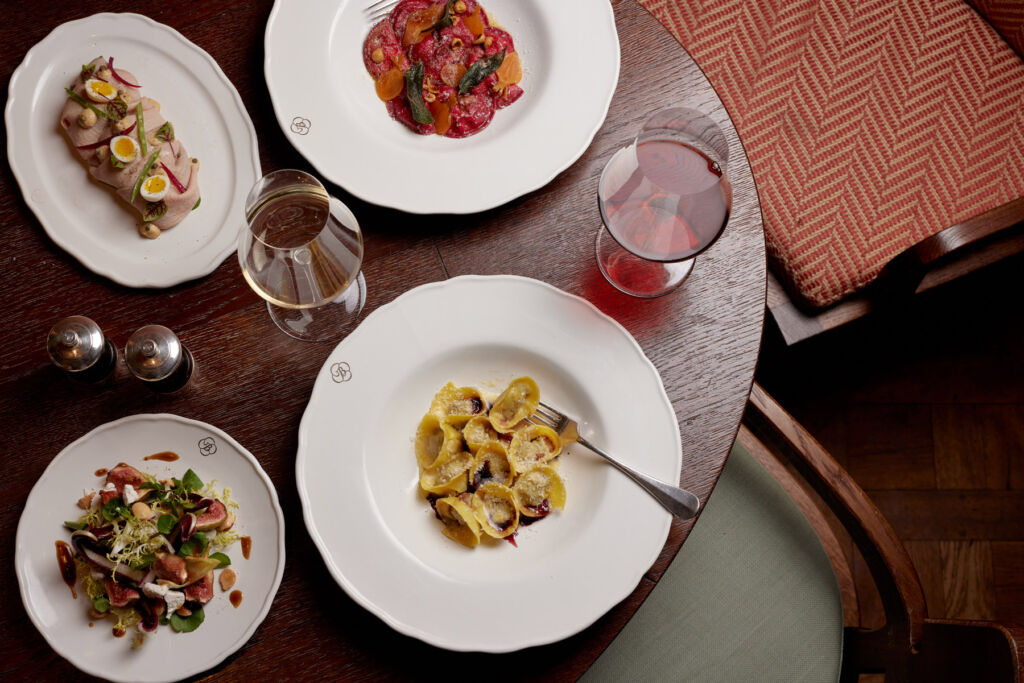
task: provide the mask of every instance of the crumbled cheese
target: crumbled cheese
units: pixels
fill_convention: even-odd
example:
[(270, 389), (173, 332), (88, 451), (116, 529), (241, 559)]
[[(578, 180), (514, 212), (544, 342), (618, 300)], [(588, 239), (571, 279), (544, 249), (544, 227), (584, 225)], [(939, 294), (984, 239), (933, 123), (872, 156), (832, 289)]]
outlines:
[(122, 496), (124, 504), (130, 506), (140, 498), (139, 494), (131, 484), (124, 484)]
[(116, 492), (116, 486), (111, 482), (107, 482), (103, 489), (101, 490), (111, 492)]
[(101, 500), (101, 496), (99, 492), (95, 492), (92, 497), (89, 508), (91, 510), (96, 509), (100, 506)]
[(168, 612), (172, 612), (182, 606), (185, 601), (185, 594), (181, 591), (172, 590), (169, 586), (153, 583), (144, 583), (142, 587), (143, 594), (148, 597), (155, 598), (160, 597), (164, 599)]

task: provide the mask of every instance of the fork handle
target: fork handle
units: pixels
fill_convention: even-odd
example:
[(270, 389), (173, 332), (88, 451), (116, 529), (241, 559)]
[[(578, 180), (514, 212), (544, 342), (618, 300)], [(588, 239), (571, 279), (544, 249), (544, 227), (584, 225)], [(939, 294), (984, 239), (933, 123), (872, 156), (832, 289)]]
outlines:
[(671, 485), (638, 472), (620, 462), (608, 454), (581, 437), (576, 441), (602, 457), (646, 491), (666, 509), (673, 515), (682, 519), (688, 519), (695, 516), (700, 506), (700, 501), (695, 495), (688, 491), (679, 487)]

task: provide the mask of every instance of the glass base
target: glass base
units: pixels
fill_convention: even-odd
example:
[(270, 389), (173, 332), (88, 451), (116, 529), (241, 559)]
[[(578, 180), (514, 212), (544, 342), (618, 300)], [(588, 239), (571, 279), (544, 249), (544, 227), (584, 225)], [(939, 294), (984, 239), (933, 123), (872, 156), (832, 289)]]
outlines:
[(621, 291), (632, 296), (644, 298), (655, 298), (668, 293), (680, 286), (687, 278), (693, 269), (695, 258), (668, 263), (648, 260), (637, 256), (622, 247), (608, 232), (603, 224), (598, 233), (595, 248), (597, 261), (602, 273), (609, 283)]
[(354, 329), (365, 303), (366, 295), (366, 287), (364, 275), (360, 271), (355, 282), (346, 289), (333, 301), (320, 307), (304, 309), (296, 309), (277, 306), (267, 302), (267, 307), (271, 318), (282, 331), (296, 339), (313, 342), (340, 340)]

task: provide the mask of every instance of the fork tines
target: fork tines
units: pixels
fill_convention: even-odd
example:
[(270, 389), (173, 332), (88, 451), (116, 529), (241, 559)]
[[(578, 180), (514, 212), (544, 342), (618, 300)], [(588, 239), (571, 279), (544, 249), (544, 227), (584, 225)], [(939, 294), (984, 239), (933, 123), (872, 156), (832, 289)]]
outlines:
[(548, 405), (541, 402), (538, 409), (528, 418), (532, 421), (536, 420), (538, 422), (554, 428), (556, 431), (560, 429), (562, 423), (566, 418), (564, 414)]
[(365, 7), (363, 11), (368, 20), (375, 23), (386, 16), (393, 8), (397, 4), (398, 0), (377, 0), (377, 1)]

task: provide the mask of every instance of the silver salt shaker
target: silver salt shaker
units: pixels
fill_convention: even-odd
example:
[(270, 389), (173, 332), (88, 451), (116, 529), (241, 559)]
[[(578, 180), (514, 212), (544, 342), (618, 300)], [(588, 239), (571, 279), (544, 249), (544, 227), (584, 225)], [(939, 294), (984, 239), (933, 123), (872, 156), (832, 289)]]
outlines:
[(57, 322), (48, 333), (46, 343), (48, 353), (53, 363), (77, 381), (88, 384), (97, 384), (107, 379), (115, 369), (117, 361), (116, 348), (105, 336), (97, 324), (86, 316), (70, 316)]
[(187, 385), (194, 371), (194, 359), (192, 354), (180, 341), (173, 331), (161, 325), (148, 325), (137, 330), (129, 339), (125, 348), (125, 361), (132, 374), (154, 392), (170, 394), (181, 390)]

